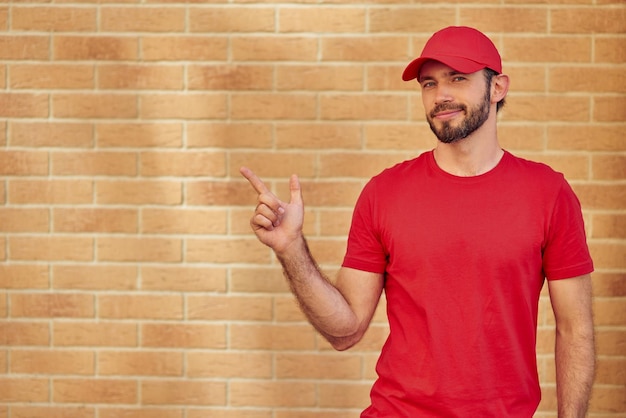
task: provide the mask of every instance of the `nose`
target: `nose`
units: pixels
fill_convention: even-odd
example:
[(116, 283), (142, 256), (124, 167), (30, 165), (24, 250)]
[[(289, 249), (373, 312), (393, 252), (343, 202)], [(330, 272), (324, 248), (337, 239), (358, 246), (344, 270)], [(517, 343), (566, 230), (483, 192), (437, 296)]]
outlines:
[(453, 99), (451, 92), (451, 89), (444, 83), (439, 83), (436, 88), (435, 103), (438, 104), (452, 101)]

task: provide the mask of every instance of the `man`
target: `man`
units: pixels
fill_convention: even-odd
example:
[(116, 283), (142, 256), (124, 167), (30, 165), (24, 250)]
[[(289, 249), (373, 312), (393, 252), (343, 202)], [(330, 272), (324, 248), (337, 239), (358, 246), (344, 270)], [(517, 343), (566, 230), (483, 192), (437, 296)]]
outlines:
[(518, 158), (499, 147), (495, 116), (507, 93), (510, 80), (502, 72), (500, 55), (491, 41), (482, 33), (469, 27), (448, 27), (432, 35), (421, 55), (405, 68), (403, 80), (418, 80), (429, 125), (439, 140), (435, 149), (384, 171), (368, 182), (355, 207), (345, 258), (334, 284), (325, 278), (310, 254), (302, 230), (304, 209), (298, 177), (290, 177), (290, 202), (280, 201), (249, 168), (240, 169), (258, 193), (258, 204), (250, 224), (261, 242), (272, 248), (281, 263), (292, 290), (312, 325), (338, 350), (348, 349), (359, 341), (367, 329), (383, 290), (386, 294), (390, 334), (382, 350), (377, 366), (378, 377), (371, 391), (371, 403), (361, 417), (532, 417), (540, 401), (535, 348), (539, 293), (546, 278), (556, 321), (556, 371), (559, 418), (585, 416), (594, 372), (594, 352), (590, 274), (593, 268), (586, 243), (580, 204), (563, 176), (544, 165)]

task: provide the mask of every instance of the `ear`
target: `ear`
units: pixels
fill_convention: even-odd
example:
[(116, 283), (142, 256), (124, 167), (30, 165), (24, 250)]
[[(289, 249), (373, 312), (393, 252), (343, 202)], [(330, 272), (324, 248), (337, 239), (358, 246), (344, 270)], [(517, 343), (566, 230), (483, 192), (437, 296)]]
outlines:
[(509, 79), (508, 75), (502, 74), (498, 74), (492, 79), (491, 94), (491, 100), (496, 103), (505, 98), (508, 92), (509, 86)]

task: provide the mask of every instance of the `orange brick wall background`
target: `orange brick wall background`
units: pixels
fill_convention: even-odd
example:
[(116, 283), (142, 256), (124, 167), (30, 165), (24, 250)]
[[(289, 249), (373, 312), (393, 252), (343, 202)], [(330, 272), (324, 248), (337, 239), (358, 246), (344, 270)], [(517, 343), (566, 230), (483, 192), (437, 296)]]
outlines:
[[(256, 199), (251, 188), (238, 174), (240, 164), (253, 168), (282, 196), (287, 198), (287, 178), (293, 171), (301, 175), (307, 207), (305, 229), (317, 259), (331, 277), (341, 261), (352, 207), (364, 182), (381, 169), (433, 147), (436, 143), (425, 122), (417, 85), (400, 81), (400, 72), (434, 30), (453, 24), (474, 26), (486, 32), (500, 49), (513, 86), (499, 124), (502, 144), (518, 155), (546, 162), (565, 173), (581, 199), (597, 271), (594, 276), (599, 368), (589, 417), (626, 417), (626, 7), (623, 0), (483, 0), (475, 2), (383, 0), (368, 2), (302, 0), (297, 2), (221, 0), (17, 0), (0, 4), (0, 394), (0, 418), (229, 418), (356, 418), (367, 403), (378, 351), (387, 333), (383, 308), (379, 310), (363, 342), (348, 352), (336, 353), (312, 331), (295, 305), (272, 253), (256, 241), (247, 224)], [(536, 417), (556, 417), (553, 359), (553, 321), (547, 293), (541, 302), (538, 354), (544, 398)]]

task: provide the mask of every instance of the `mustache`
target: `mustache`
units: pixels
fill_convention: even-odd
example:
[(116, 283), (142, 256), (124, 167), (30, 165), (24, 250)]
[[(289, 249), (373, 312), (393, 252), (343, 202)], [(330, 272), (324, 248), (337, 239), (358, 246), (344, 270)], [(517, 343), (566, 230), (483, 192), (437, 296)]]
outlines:
[(445, 111), (451, 111), (449, 110), (455, 111), (457, 110), (466, 111), (466, 106), (461, 104), (440, 103), (442, 104), (440, 104), (436, 105), (429, 114), (430, 117), (433, 118), (437, 115), (435, 114)]

